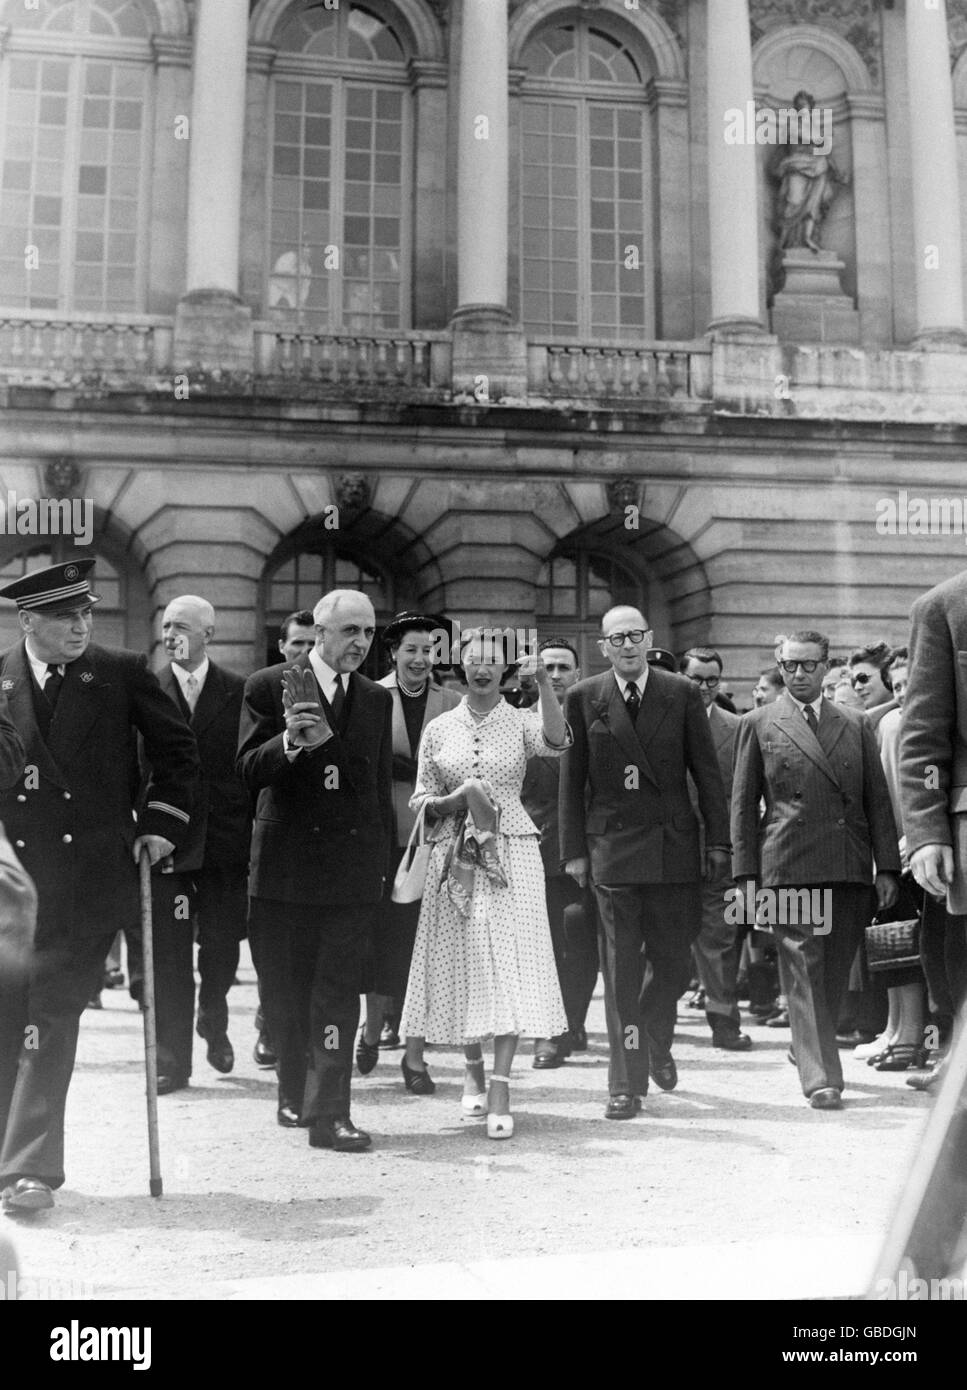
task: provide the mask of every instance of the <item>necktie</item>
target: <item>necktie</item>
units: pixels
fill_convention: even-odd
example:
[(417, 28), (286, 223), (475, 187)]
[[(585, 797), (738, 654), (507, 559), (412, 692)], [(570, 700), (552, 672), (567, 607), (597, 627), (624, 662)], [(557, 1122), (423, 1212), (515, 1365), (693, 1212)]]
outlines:
[(807, 705), (804, 709), (804, 713), (806, 721), (814, 735), (818, 737), (818, 720), (815, 711), (811, 705)]
[(346, 697), (341, 675), (337, 679), (332, 697), (330, 703), (334, 719), (337, 724), (340, 724)]
[(626, 690), (626, 705), (633, 724), (635, 722), (640, 706), (640, 695), (636, 684), (628, 683)]
[(197, 704), (199, 692), (199, 683), (196, 677), (193, 673), (189, 673), (186, 683), (186, 699), (190, 709), (193, 713)]
[(44, 693), (52, 709), (56, 707), (59, 694), (64, 682), (64, 676), (56, 664), (48, 664), (47, 669), (48, 675), (44, 687)]

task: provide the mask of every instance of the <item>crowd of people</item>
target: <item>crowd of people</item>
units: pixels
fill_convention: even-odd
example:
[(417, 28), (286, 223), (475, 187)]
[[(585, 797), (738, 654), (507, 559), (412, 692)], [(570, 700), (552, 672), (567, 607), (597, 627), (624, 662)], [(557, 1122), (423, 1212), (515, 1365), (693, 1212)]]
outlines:
[[(82, 1011), (117, 974), (114, 937), (124, 927), (132, 995), (142, 998), (136, 861), (151, 862), (159, 1094), (189, 1085), (194, 1030), (217, 1072), (235, 1067), (227, 1001), (247, 933), (260, 990), (254, 1060), (277, 1073), (277, 1123), (307, 1130), (309, 1147), (359, 1153), (373, 1142), (351, 1119), (352, 1071), (368, 1077), (390, 1049), (400, 1048), (400, 1084), (415, 1097), (435, 1094), (427, 1049), (463, 1048), (462, 1118), (496, 1141), (514, 1136), (510, 1073), (520, 1040), (532, 1040), (531, 1066), (551, 1071), (587, 1047), (587, 1012), (601, 971), (609, 1052), (607, 1120), (634, 1119), (651, 1085), (675, 1089), (674, 1033), (680, 997), (705, 1011), (713, 1047), (744, 1054), (753, 1045), (740, 1011), (790, 1033), (789, 1055), (811, 1108), (841, 1108), (843, 1043), (881, 1071), (907, 1070), (920, 1088), (935, 1084), (967, 982), (967, 672), (959, 626), (964, 579), (940, 586), (916, 605), (910, 648), (873, 643), (837, 659), (823, 634), (806, 626), (779, 637), (742, 714), (726, 693), (722, 655), (706, 646), (677, 655), (656, 647), (644, 614), (624, 605), (605, 613), (597, 642), (606, 670), (585, 678), (573, 643), (551, 632), (522, 653), (507, 628), (464, 629), (443, 665), (438, 638), (456, 630), (442, 614), (401, 612), (381, 635), (390, 672), (377, 682), (360, 674), (376, 636), (376, 613), (363, 592), (337, 589), (284, 620), (277, 662), (244, 680), (210, 659), (217, 614), (204, 597), (181, 595), (163, 613), (164, 670), (153, 676), (144, 657), (93, 645), (92, 560), (37, 571), (0, 591), (17, 604), (24, 636), (0, 667), (0, 1053), (0, 1188), (5, 1212), (40, 1211), (64, 1181), (64, 1111)], [(914, 922), (918, 954), (880, 972), (868, 969), (865, 930), (873, 920)]]

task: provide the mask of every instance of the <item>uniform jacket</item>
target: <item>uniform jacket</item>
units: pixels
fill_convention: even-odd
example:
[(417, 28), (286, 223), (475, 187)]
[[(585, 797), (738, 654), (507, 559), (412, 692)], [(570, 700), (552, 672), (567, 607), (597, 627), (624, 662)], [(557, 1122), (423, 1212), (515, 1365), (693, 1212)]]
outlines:
[(244, 685), (243, 679), (210, 661), (206, 679), (193, 712), (184, 699), (179, 682), (170, 664), (158, 675), (161, 687), (176, 704), (195, 736), (201, 765), (201, 773), (196, 804), (188, 834), (174, 859), (174, 871), (213, 867), (245, 866), (249, 858), (252, 821), (252, 803), (247, 789), (235, 767)]
[(651, 666), (635, 726), (631, 720), (612, 671), (579, 682), (566, 693), (565, 714), (574, 736), (574, 746), (564, 754), (561, 773), (560, 805), (562, 861), (590, 855), (592, 881), (603, 885), (697, 882), (702, 876), (698, 820), (689, 796), (686, 774), (691, 772), (710, 847), (729, 847), (728, 809), (708, 719), (696, 686), (682, 677)]
[[(344, 730), (311, 751), (303, 750), (290, 761), (283, 750), (282, 667), (277, 665), (254, 673), (245, 684), (237, 761), (238, 770), (248, 788), (258, 799), (252, 843), (249, 890), (251, 896), (281, 902), (340, 906), (373, 905), (381, 899), (393, 838), (392, 779), (392, 698), (388, 690), (354, 672), (349, 681)], [(312, 669), (307, 653), (288, 665)], [(320, 703), (330, 713), (320, 690)]]
[(0, 689), (0, 789), (8, 789), (18, 781), (23, 772), (26, 760), (25, 748), (21, 736), (11, 718), (6, 692)]
[[(902, 805), (908, 856), (925, 844), (953, 844), (957, 838), (952, 833), (951, 817), (967, 814), (967, 570), (927, 592), (913, 605), (908, 685), (903, 708), (899, 755)], [(962, 875), (966, 866), (958, 864), (958, 873)]]
[[(0, 658), (0, 685), (7, 696), (10, 714), (25, 745), (26, 768), (12, 789), (0, 792), (0, 815), (20, 859), (39, 890), (38, 942), (46, 942), (73, 935), (103, 935), (139, 920), (138, 874), (131, 850), (137, 834), (159, 834), (179, 846), (187, 834), (198, 772), (195, 738), (148, 668), (144, 656), (90, 644), (83, 656), (65, 666), (65, 678), (45, 743), (36, 723), (32, 678), (23, 640)], [(136, 734), (140, 732), (152, 767), (136, 826), (134, 812), (138, 804)]]
[(732, 807), (733, 872), (736, 878), (754, 877), (762, 887), (842, 882), (872, 883), (874, 857), (877, 870), (899, 872), (898, 838), (873, 728), (865, 714), (824, 701), (817, 739), (789, 695), (782, 694), (777, 701), (753, 711), (740, 720), (735, 741)]
[[(409, 801), (415, 785), (417, 768), (414, 760), (412, 775), (405, 778), (393, 775), (393, 795), (397, 843), (406, 846), (415, 818), (414, 814), (409, 808)], [(392, 725), (392, 750), (395, 758), (411, 759), (411, 751), (402, 707), (403, 695), (399, 692), (396, 672), (392, 671), (377, 683), (391, 692), (393, 702)], [(458, 691), (437, 686), (431, 682), (424, 711), (421, 733), (432, 719), (458, 705), (462, 697)]]

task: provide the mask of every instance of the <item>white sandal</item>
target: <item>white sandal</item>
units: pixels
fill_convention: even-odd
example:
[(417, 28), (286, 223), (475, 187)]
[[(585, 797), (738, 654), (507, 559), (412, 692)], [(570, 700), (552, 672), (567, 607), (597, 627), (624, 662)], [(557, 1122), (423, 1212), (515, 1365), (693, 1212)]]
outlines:
[[(474, 1094), (463, 1094), (461, 1098), (462, 1118), (466, 1121), (483, 1121), (488, 1115), (488, 1099), (486, 1091)], [(473, 1063), (466, 1064), (466, 1070), (470, 1071), (479, 1067), (484, 1073), (485, 1064), (483, 1058)]]
[[(514, 1132), (514, 1121), (512, 1116), (509, 1112), (505, 1114), (495, 1114), (488, 1111), (487, 1118), (487, 1130), (488, 1138), (498, 1140), (508, 1139), (512, 1137)], [(503, 1082), (509, 1085), (510, 1081), (510, 1076), (491, 1073), (491, 1081)]]

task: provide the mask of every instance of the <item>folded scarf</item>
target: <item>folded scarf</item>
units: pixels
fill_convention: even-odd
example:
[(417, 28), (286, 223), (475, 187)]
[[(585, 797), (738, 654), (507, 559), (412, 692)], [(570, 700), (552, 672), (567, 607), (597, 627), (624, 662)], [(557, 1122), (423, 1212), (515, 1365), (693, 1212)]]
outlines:
[(441, 878), (446, 884), (448, 896), (461, 915), (467, 918), (471, 915), (475, 870), (480, 867), (492, 883), (505, 889), (509, 884), (500, 863), (497, 849), (500, 812), (498, 807), (495, 831), (481, 831), (475, 824), (469, 812), (463, 812), (458, 819), (456, 833), (445, 857)]

